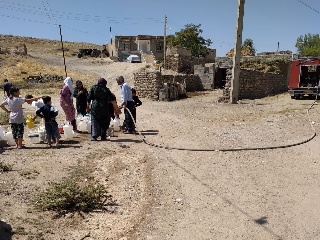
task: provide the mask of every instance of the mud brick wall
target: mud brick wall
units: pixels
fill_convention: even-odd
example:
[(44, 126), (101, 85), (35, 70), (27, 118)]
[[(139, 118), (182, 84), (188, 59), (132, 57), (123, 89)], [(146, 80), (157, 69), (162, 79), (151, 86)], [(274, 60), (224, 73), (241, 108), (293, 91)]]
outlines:
[(170, 55), (166, 57), (166, 64), (165, 69), (169, 69), (175, 71), (179, 73), (183, 73), (188, 74), (193, 73), (194, 69), (194, 65), (204, 64), (207, 61), (203, 58), (197, 58), (190, 56), (185, 56), (177, 54), (173, 54), (175, 55)]
[(283, 75), (275, 73), (266, 73), (259, 71), (251, 69), (241, 69), (240, 73), (239, 84), (239, 99), (254, 99), (266, 97), (272, 95), (283, 93), (287, 91), (288, 82), (287, 81), (287, 77)]
[(160, 72), (150, 72), (144, 71), (146, 72), (142, 72), (136, 73), (134, 75), (134, 86), (137, 92), (138, 96), (142, 97), (143, 98), (147, 98), (155, 100), (159, 100), (158, 99), (159, 90), (163, 87), (163, 83), (162, 76)]

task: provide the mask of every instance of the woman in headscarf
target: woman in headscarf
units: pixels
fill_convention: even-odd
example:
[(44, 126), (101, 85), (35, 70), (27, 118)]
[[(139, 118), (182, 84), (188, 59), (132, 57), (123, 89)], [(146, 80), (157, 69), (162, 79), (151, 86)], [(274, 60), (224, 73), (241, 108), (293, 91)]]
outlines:
[(78, 116), (80, 113), (83, 117), (86, 113), (87, 107), (87, 99), (88, 93), (86, 88), (84, 88), (82, 82), (79, 80), (77, 80), (76, 83), (76, 88), (74, 89), (73, 96), (74, 97), (76, 98), (76, 107)]
[[(121, 112), (117, 104), (114, 96), (111, 92), (106, 86), (108, 82), (104, 78), (100, 78), (96, 85), (92, 86), (88, 96), (87, 111), (89, 113), (91, 109), (91, 127), (92, 127), (91, 131), (92, 141), (97, 141), (97, 138), (101, 136), (101, 140), (104, 141), (106, 140), (106, 132), (109, 127), (110, 121), (111, 116), (110, 115), (109, 106), (110, 102), (113, 106), (116, 114), (120, 114)], [(91, 102), (91, 107), (90, 105)]]
[(64, 84), (61, 90), (60, 95), (60, 105), (62, 108), (64, 112), (66, 117), (66, 121), (70, 122), (73, 127), (73, 129), (76, 133), (77, 131), (75, 109), (74, 105), (73, 104), (73, 95), (72, 97), (73, 89), (73, 85), (72, 87), (73, 82), (71, 77), (67, 77), (64, 81)]

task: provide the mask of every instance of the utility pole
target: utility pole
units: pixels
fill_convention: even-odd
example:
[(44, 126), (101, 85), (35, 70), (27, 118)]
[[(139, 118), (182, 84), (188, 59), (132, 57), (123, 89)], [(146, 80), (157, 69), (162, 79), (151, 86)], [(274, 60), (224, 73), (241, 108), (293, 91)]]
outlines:
[(166, 69), (166, 34), (167, 22), (167, 18), (165, 14), (164, 21), (164, 42), (163, 49), (164, 53), (163, 64), (164, 69)]
[(230, 101), (233, 104), (237, 103), (239, 95), (239, 84), (240, 68), (241, 50), (242, 40), (243, 22), (244, 10), (245, 0), (238, 0), (238, 12), (237, 17), (236, 34), (234, 51), (233, 62), (232, 80), (231, 85)]
[(67, 76), (67, 68), (65, 58), (64, 49), (62, 35), (61, 25), (59, 25), (61, 39), (62, 51), (63, 53), (64, 67), (66, 78)]

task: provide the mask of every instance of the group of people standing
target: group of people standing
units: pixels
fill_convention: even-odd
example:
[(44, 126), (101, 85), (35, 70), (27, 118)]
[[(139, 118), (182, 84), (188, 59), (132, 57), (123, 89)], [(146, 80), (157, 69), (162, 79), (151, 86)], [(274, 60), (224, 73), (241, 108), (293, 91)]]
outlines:
[[(78, 79), (75, 84), (77, 86), (73, 89), (73, 81), (71, 77), (66, 78), (60, 92), (60, 106), (65, 114), (65, 118), (72, 126), (74, 131), (78, 133), (76, 118), (76, 114), (84, 116), (87, 112), (91, 114), (91, 141), (97, 141), (99, 137), (101, 141), (107, 140), (107, 132), (112, 118), (117, 117), (121, 114), (121, 109), (124, 109), (125, 118), (124, 123), (124, 134), (135, 134), (136, 107), (141, 105), (142, 103), (136, 95), (136, 91), (125, 82), (123, 77), (119, 76), (116, 80), (121, 89), (121, 103), (119, 107), (115, 96), (107, 86), (107, 81), (103, 78), (98, 79), (97, 83), (91, 87), (89, 92)], [(52, 105), (50, 96), (33, 97), (32, 95), (28, 95), (24, 98), (20, 98), (20, 91), (17, 87), (13, 86), (5, 79), (4, 86), (4, 100), (0, 106), (5, 111), (9, 113), (9, 122), (11, 126), (13, 136), (16, 142), (17, 149), (23, 148), (22, 142), (24, 129), (24, 120), (22, 104), (26, 102), (33, 105), (36, 111), (36, 115), (32, 118), (34, 119), (38, 116), (45, 120), (46, 138), (49, 146), (51, 146), (51, 138), (57, 147), (59, 143), (60, 135), (58, 129), (58, 125), (56, 119), (58, 112), (57, 108)], [(74, 107), (73, 98), (76, 98), (76, 108)]]

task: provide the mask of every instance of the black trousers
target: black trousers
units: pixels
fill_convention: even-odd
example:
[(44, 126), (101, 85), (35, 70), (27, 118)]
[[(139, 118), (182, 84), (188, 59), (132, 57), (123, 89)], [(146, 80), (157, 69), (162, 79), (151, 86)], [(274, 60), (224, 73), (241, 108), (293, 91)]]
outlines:
[(135, 128), (134, 123), (130, 114), (128, 111), (129, 109), (132, 115), (135, 109), (134, 102), (132, 101), (128, 101), (126, 106), (127, 110), (126, 108), (124, 112), (125, 114), (125, 122), (127, 130), (127, 131), (131, 132), (135, 130)]

